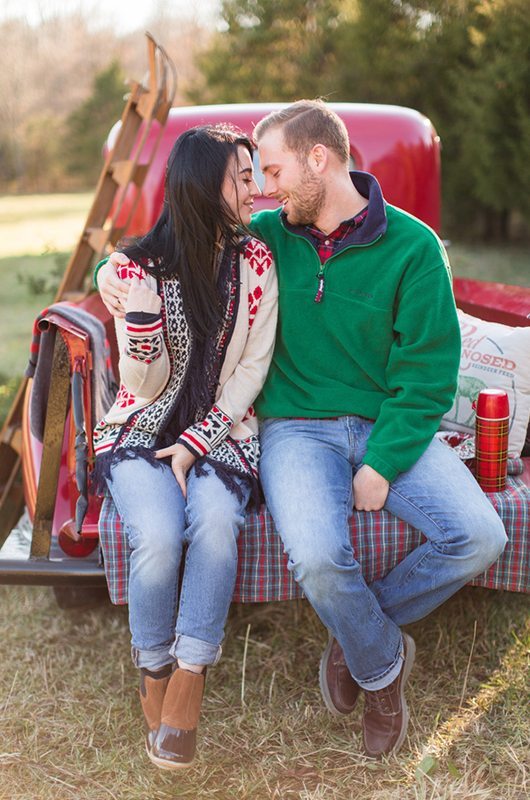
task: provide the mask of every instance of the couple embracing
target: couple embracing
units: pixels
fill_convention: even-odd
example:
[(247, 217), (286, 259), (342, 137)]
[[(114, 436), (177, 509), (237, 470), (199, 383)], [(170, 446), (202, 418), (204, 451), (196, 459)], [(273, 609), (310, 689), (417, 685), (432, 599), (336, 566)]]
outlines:
[[(385, 202), (376, 179), (368, 173), (348, 171), (350, 148), (345, 124), (324, 102), (303, 100), (265, 117), (254, 130), (266, 195), (279, 201), (281, 208), (252, 215), (253, 199), (259, 194), (252, 168), (253, 142), (229, 125), (195, 127), (178, 137), (168, 160), (163, 211), (153, 228), (138, 240), (128, 242), (95, 274), (98, 287), (116, 322), (121, 387), (115, 403), (95, 430), (96, 468), (115, 504), (130, 546), (129, 611), (133, 661), (140, 672), (140, 698), (147, 727), (146, 748), (150, 759), (161, 768), (182, 768), (192, 763), (207, 668), (218, 662), (237, 569), (237, 539), (248, 503), (258, 501), (258, 479), (288, 556), (288, 567), (330, 634), (319, 668), (323, 701), (332, 714), (349, 715), (360, 697), (364, 699), (362, 726), (365, 753), (375, 758), (399, 751), (409, 725), (405, 689), (415, 656), (414, 639), (400, 628), (423, 617), (496, 560), (507, 542), (502, 522), (458, 456), (432, 438), (454, 397), (460, 354), (460, 339), (447, 256), (439, 239), (425, 224)], [(351, 545), (348, 525), (353, 508), (370, 512), (384, 508), (422, 531), (427, 539), (384, 577), (367, 586)]]

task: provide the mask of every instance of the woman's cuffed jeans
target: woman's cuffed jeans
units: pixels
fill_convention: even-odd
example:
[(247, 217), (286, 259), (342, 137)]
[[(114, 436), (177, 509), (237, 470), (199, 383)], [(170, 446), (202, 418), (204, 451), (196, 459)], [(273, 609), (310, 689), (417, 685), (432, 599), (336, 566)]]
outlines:
[(391, 483), (385, 509), (423, 532), (427, 540), (410, 553), (385, 577), (367, 586), (351, 545), (349, 523), (353, 505), (352, 479), (361, 464), (373, 423), (358, 416), (349, 416), (336, 419), (269, 419), (262, 423), (260, 473), (266, 501), (288, 556), (288, 567), (325, 626), (340, 643), (352, 676), (363, 689), (378, 690), (390, 684), (401, 671), (402, 641), (400, 626), (421, 619), (496, 560), (503, 550), (507, 540), (502, 522), (463, 462), (445, 445), (435, 439), (414, 466)]
[[(183, 496), (170, 467), (164, 464), (154, 467), (142, 458), (123, 460), (113, 466), (108, 486), (126, 533), (130, 548), (129, 613), (133, 661), (139, 667), (156, 670), (178, 658), (191, 664), (215, 665), (220, 657), (224, 628), (234, 588), (237, 569), (237, 537), (244, 520), (244, 511), (250, 492), (247, 481), (239, 481), (243, 494), (243, 503), (228, 490), (209, 465), (205, 465), (206, 475), (197, 476), (192, 468), (187, 479), (187, 501)], [(182, 568), (182, 583), (179, 597), (179, 576)], [(185, 545), (185, 563), (181, 564)]]

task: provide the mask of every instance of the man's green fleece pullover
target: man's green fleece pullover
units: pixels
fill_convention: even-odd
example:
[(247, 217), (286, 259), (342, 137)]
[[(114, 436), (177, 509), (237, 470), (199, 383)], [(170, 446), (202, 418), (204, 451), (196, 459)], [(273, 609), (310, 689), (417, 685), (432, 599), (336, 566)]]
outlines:
[(301, 231), (285, 222), (280, 211), (264, 211), (254, 215), (251, 227), (271, 248), (276, 264), (279, 282), (279, 321), (275, 349), (269, 373), (255, 407), (259, 417), (292, 417), (319, 418), (359, 415), (375, 420), (363, 461), (391, 482), (415, 463), (429, 445), (444, 413), (451, 407), (456, 389), (460, 352), (460, 335), (451, 283), (450, 269), (443, 245), (430, 228), (407, 213), (385, 203), (376, 180), (368, 174), (356, 172), (351, 177), (360, 193), (368, 198), (368, 216), (337, 254), (324, 264), (325, 290), (322, 302), (315, 302), (320, 264), (318, 253)]

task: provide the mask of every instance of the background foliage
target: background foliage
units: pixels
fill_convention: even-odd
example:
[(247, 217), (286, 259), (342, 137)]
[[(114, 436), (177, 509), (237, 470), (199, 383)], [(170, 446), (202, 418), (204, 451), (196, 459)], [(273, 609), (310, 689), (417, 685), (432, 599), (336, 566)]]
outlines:
[(506, 239), (517, 234), (529, 223), (530, 135), (530, 17), (526, 0), (305, 0), (224, 0), (222, 6), (223, 30), (218, 32), (197, 59), (201, 77), (187, 94), (194, 102), (289, 101), (302, 96), (321, 96), (334, 101), (395, 103), (415, 107), (431, 118), (444, 144), (445, 221), (456, 233)]
[[(150, 29), (174, 58), (180, 76), (177, 102), (214, 103), (261, 101), (292, 101), (301, 97), (323, 96), (331, 101), (396, 103), (416, 108), (431, 118), (443, 142), (444, 232), (461, 237), (505, 240), (529, 237), (530, 223), (530, 18), (526, 0), (219, 0), (219, 16), (207, 27), (177, 18), (168, 3), (158, 2)], [(139, 32), (119, 37), (112, 31), (95, 31), (80, 12), (48, 21), (35, 30), (19, 19), (0, 23), (1, 48), (0, 55), (0, 191), (52, 191), (92, 187), (101, 162), (99, 155), (107, 131), (120, 115), (124, 91), (123, 76), (141, 77), (145, 67), (145, 51)], [(57, 55), (56, 42), (61, 40), (61, 58)]]

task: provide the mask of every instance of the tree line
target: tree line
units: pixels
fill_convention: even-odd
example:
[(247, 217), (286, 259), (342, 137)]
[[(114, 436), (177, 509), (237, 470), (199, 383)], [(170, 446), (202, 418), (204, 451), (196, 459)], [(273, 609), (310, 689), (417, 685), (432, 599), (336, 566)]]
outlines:
[(222, 7), (223, 28), (197, 58), (201, 79), (189, 93), (190, 100), (205, 102), (290, 101), (296, 98), (321, 96), (330, 100), (400, 104), (416, 108), (430, 118), (442, 140), (445, 227), (462, 235), (507, 239), (528, 230), (530, 213), (530, 16), (527, 0), (313, 0), (224, 0)]
[[(158, 38), (175, 59), (181, 77), (178, 102), (192, 103), (292, 101), (301, 97), (323, 97), (332, 101), (391, 103), (417, 108), (431, 119), (442, 140), (444, 230), (460, 236), (506, 239), (529, 235), (530, 225), (530, 17), (526, 0), (256, 0), (221, 0), (218, 27), (207, 30), (185, 27), (179, 19), (161, 19)], [(133, 37), (137, 56), (146, 59), (137, 35), (117, 41), (110, 32), (103, 48), (101, 35), (90, 45), (85, 37), (71, 57), (74, 66), (63, 65), (61, 73), (50, 59), (42, 80), (52, 72), (63, 86), (79, 84), (80, 54), (92, 63), (91, 82), (85, 85), (82, 98), (70, 91), (70, 108), (64, 108), (65, 90), (54, 105), (28, 106), (23, 114), (16, 91), (10, 102), (19, 117), (0, 115), (0, 190), (26, 188), (33, 181), (46, 188), (70, 183), (92, 185), (100, 167), (101, 143), (123, 107), (123, 75), (141, 76), (141, 71), (130, 72)], [(5, 76), (0, 65), (0, 97), (5, 96)], [(11, 43), (5, 23), (0, 28), (3, 43)]]
[[(89, 12), (80, 8), (75, 12), (45, 17), (39, 25), (32, 26), (20, 18), (0, 21), (0, 187), (0, 193), (21, 192), (51, 192), (93, 188), (101, 169), (103, 144), (112, 125), (121, 115), (127, 90), (126, 78), (141, 79), (147, 69), (147, 49), (142, 30), (119, 35), (110, 27), (95, 26)], [(177, 68), (179, 78), (176, 104), (186, 102), (186, 89), (197, 76), (194, 61), (195, 50), (203, 49), (210, 33), (193, 20), (177, 18), (159, 2), (149, 22), (149, 30), (168, 51)]]

